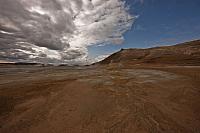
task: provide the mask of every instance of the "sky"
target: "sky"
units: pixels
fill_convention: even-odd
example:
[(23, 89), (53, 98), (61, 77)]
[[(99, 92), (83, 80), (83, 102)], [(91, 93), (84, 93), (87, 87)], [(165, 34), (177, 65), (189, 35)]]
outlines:
[(158, 46), (168, 45), (172, 45), (183, 42), (200, 39), (200, 0), (134, 0), (126, 0), (126, 4), (130, 6), (129, 13), (133, 15), (138, 16), (133, 25), (132, 26), (131, 30), (127, 31), (124, 35), (125, 41), (120, 45), (107, 45), (101, 48), (94, 46), (90, 47), (89, 49), (91, 56), (108, 55), (111, 53), (118, 51), (122, 48), (146, 48)]
[(115, 0), (14, 0), (0, 0), (0, 60), (16, 62), (30, 62), (53, 63), (57, 64), (61, 63), (74, 64), (84, 64), (91, 63), (98, 61), (119, 50), (122, 48), (145, 48), (164, 45), (171, 45), (177, 43), (193, 40), (200, 39), (200, 0)]

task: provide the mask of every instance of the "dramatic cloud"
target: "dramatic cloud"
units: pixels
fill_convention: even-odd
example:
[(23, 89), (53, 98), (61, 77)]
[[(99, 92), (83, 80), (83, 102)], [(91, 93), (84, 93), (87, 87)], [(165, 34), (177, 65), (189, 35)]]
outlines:
[(92, 45), (109, 44), (119, 44), (123, 42), (123, 33), (130, 29), (134, 20), (134, 17), (130, 15), (124, 1), (118, 0), (0, 0), (0, 60), (21, 61), (29, 61), (57, 63), (65, 63), (85, 61), (88, 55), (87, 47)]

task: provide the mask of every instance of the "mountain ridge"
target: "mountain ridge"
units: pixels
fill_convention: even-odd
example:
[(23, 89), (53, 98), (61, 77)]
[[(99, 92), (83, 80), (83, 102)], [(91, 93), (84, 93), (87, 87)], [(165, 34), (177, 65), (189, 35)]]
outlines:
[(200, 64), (200, 40), (193, 40), (195, 41), (186, 42), (170, 46), (165, 46), (155, 47), (143, 49), (134, 48), (126, 49), (122, 49), (119, 51), (111, 55), (105, 59), (97, 63), (102, 65), (119, 63), (131, 65), (148, 64), (152, 64), (150, 65), (156, 64), (175, 65), (195, 65), (199, 66)]

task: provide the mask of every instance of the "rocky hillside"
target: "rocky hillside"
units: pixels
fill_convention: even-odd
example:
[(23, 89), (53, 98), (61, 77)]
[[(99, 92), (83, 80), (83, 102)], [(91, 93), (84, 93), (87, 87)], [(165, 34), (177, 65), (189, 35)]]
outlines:
[(147, 64), (157, 64), (176, 65), (200, 65), (200, 40), (195, 40), (197, 41), (193, 41), (175, 45), (173, 46), (167, 46), (157, 47), (145, 49), (122, 49), (122, 50), (118, 52), (113, 54), (99, 63), (99, 64), (103, 64), (122, 63), (127, 63), (132, 65)]

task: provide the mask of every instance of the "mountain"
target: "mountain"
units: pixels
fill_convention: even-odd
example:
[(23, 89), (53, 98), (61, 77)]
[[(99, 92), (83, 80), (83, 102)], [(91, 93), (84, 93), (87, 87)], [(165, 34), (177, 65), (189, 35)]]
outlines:
[(112, 64), (119, 63), (129, 65), (142, 65), (146, 64), (153, 65), (193, 65), (197, 66), (200, 65), (200, 40), (196, 40), (194, 41), (186, 42), (181, 44), (177, 44), (172, 46), (167, 46), (157, 47), (145, 49), (123, 49), (118, 52), (115, 53), (110, 56), (97, 64), (101, 64), (105, 65), (108, 64)]

